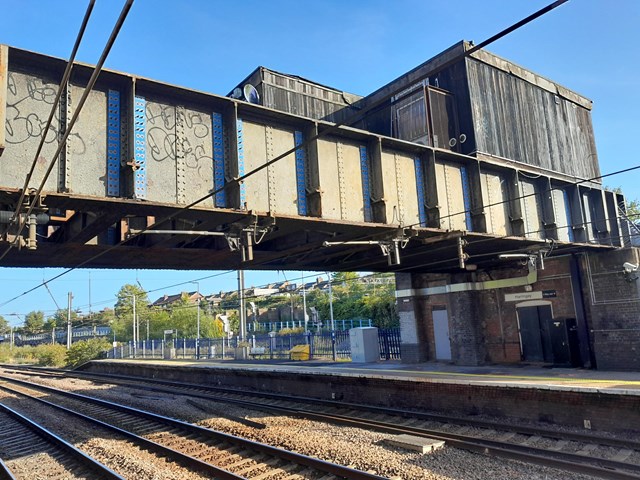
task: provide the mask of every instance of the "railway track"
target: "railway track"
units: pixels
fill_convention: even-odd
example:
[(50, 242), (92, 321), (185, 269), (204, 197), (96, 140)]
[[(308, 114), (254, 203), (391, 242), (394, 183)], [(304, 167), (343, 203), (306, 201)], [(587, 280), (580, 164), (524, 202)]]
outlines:
[(163, 394), (182, 395), (213, 401), (233, 404), (244, 408), (281, 414), (393, 433), (427, 437), (445, 440), (449, 445), (483, 454), (518, 460), (608, 479), (640, 479), (640, 442), (630, 440), (531, 427), (505, 425), (498, 423), (352, 404), (314, 399), (296, 398), (281, 395), (239, 391), (231, 389), (133, 377), (82, 372), (52, 372), (39, 370), (31, 371), (34, 375), (48, 374), (70, 376), (127, 386)]
[(107, 467), (88, 456), (83, 452), (54, 433), (11, 408), (0, 403), (0, 470), (0, 479), (15, 479), (19, 477), (12, 472), (22, 470), (22, 463), (27, 459), (37, 458), (40, 468), (48, 469), (55, 478), (78, 479), (95, 479), (122, 480), (122, 477)]
[[(227, 479), (268, 479), (272, 478), (328, 480), (336, 479), (379, 480), (383, 478), (375, 475), (220, 432), (127, 406), (32, 383), (4, 377), (5, 382), (0, 388), (56, 411), (75, 416), (80, 421), (92, 424), (94, 428), (106, 429), (123, 436), (140, 447), (214, 478)], [(42, 396), (49, 397), (45, 401)], [(15, 385), (9, 387), (7, 383)]]

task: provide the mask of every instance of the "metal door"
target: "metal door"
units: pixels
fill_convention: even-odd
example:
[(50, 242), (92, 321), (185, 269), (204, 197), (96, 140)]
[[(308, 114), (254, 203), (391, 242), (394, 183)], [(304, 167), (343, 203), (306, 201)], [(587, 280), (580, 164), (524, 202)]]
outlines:
[(518, 326), (520, 334), (522, 359), (526, 361), (539, 362), (552, 362), (553, 360), (551, 341), (549, 334), (549, 323), (552, 318), (551, 306), (546, 305), (517, 307)]
[(449, 333), (449, 327), (447, 309), (432, 310), (435, 345), (435, 355), (437, 360), (451, 360), (451, 349)]
[(552, 348), (554, 365), (559, 366), (571, 366), (571, 358), (566, 323), (564, 319), (551, 319), (548, 321), (550, 341)]

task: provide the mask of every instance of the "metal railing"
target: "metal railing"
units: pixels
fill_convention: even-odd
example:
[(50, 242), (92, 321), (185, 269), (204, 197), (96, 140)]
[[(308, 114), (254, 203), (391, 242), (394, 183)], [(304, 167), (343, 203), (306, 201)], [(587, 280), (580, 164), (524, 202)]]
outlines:
[[(138, 342), (135, 346), (132, 341), (121, 344), (111, 349), (106, 358), (175, 359), (216, 359), (220, 360), (233, 359), (254, 359), (258, 360), (289, 359), (291, 350), (298, 345), (309, 345), (309, 359), (346, 360), (351, 358), (350, 338), (348, 329), (329, 332), (311, 332), (296, 334), (280, 335), (274, 334), (250, 335), (244, 343), (238, 337), (226, 338), (201, 338), (199, 344), (199, 356), (196, 351), (196, 340), (192, 338), (181, 338), (165, 342), (159, 339)], [(378, 329), (380, 360), (400, 360), (400, 328), (391, 329)]]

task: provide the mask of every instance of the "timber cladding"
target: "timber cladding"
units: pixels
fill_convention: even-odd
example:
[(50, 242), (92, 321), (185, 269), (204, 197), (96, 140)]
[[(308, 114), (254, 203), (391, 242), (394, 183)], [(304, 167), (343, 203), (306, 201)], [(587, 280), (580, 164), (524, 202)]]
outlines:
[(510, 159), (548, 170), (576, 176), (582, 178), (593, 178), (600, 175), (590, 110), (561, 96), (502, 70), (470, 58), (467, 62), (467, 71), (476, 145), (479, 159), (484, 152), (489, 159), (493, 156)]

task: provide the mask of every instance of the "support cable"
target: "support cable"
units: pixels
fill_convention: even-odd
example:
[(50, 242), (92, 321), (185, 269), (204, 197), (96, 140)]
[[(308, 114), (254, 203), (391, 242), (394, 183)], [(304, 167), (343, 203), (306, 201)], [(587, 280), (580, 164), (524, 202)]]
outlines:
[[(51, 173), (70, 134), (92, 89), (96, 82), (108, 55), (129, 12), (134, 0), (127, 0), (116, 23), (99, 60), (85, 88), (72, 117), (58, 146), (51, 162), (42, 180), (40, 185), (34, 194), (35, 199), (40, 195), (48, 178)], [(0, 256), (1, 261), (16, 243), (14, 242), (8, 246), (6, 250)], [(26, 213), (27, 218), (30, 215), (35, 207), (35, 203), (31, 203)], [(25, 225), (21, 223), (16, 234), (16, 239), (21, 235)]]
[[(223, 187), (218, 188), (158, 221), (100, 253), (53, 277), (48, 281), (53, 281), (95, 260), (112, 251), (127, 242), (138, 237), (154, 227), (164, 223), (221, 192), (231, 184), (239, 184), (243, 181), (286, 157), (300, 149), (306, 148), (311, 143), (359, 120), (367, 113), (382, 105), (388, 98), (403, 91), (405, 87), (395, 89), (386, 96), (384, 100), (380, 100), (367, 107), (340, 123), (335, 124), (319, 132), (297, 145), (247, 173), (236, 178)], [(541, 9), (468, 50), (461, 53), (447, 62), (417, 77), (415, 81), (418, 82), (443, 70), (451, 65), (464, 59), (479, 49), (484, 47), (567, 2), (569, 0), (558, 0)], [(96, 66), (92, 79), (94, 84), (98, 73), (111, 46), (133, 1), (128, 0), (126, 4), (101, 59), (102, 63)], [(46, 176), (45, 181), (50, 173), (78, 115), (81, 107), (88, 96), (89, 84), (79, 106), (51, 164)], [(25, 292), (21, 295), (1, 304), (2, 306), (41, 287), (41, 284)], [(4, 258), (13, 245), (10, 245), (0, 257), (0, 261)], [(39, 196), (44, 185), (44, 180), (37, 192)], [(21, 227), (16, 237), (20, 234), (23, 228)], [(33, 204), (29, 210), (28, 215), (33, 209)]]
[(29, 172), (27, 175), (16, 206), (16, 209), (5, 231), (7, 231), (13, 222), (17, 220), (19, 216), (25, 196), (39, 157), (43, 147), (61, 97), (63, 89), (70, 77), (76, 54), (84, 34), (96, 0), (90, 0), (73, 48), (65, 69), (63, 76), (60, 82), (56, 96), (52, 105), (50, 113), (44, 129)]

